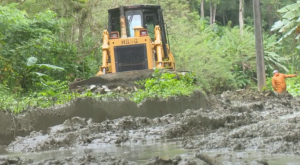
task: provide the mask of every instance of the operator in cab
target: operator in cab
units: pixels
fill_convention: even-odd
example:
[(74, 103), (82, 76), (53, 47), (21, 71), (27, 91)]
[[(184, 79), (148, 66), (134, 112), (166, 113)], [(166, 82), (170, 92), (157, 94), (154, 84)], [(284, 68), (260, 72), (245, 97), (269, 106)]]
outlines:
[(273, 71), (272, 86), (275, 92), (277, 92), (279, 94), (285, 91), (286, 91), (286, 85), (285, 78), (297, 77), (296, 76), (298, 75), (296, 74), (292, 74), (288, 75), (280, 73), (276, 70)]

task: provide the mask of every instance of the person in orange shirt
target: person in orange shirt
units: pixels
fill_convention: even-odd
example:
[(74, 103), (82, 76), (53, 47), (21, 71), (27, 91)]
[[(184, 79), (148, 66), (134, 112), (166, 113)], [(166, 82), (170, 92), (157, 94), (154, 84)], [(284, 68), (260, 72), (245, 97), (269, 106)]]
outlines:
[(285, 78), (295, 77), (298, 75), (296, 74), (287, 75), (277, 72), (279, 71), (275, 70), (273, 71), (272, 86), (274, 90), (275, 91), (279, 94), (285, 91), (286, 91), (286, 85)]

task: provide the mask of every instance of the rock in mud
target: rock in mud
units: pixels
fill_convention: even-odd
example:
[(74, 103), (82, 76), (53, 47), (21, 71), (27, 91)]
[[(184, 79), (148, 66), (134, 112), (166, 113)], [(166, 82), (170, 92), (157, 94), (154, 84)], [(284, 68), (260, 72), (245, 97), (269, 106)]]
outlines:
[(205, 154), (199, 153), (195, 153), (195, 157), (200, 159), (201, 160), (202, 160), (208, 164), (209, 165), (224, 165), (221, 163), (216, 159), (209, 156)]
[(154, 158), (145, 163), (145, 165), (207, 165), (206, 163), (200, 160), (200, 161), (196, 159), (190, 159), (182, 158), (179, 156), (174, 157), (176, 158), (165, 160), (167, 159), (163, 159), (157, 156), (157, 157)]
[(71, 92), (75, 92), (80, 93), (88, 92), (89, 91), (96, 94), (105, 94), (109, 92), (112, 92), (116, 93), (125, 94), (130, 93), (137, 90), (137, 89), (134, 85), (133, 87), (119, 86), (109, 86), (109, 87), (104, 85), (100, 86), (94, 85), (90, 85), (88, 86), (82, 86), (75, 88), (77, 89), (72, 89)]
[(250, 163), (250, 165), (269, 165), (268, 161), (264, 159), (257, 159), (259, 160), (255, 160)]
[(33, 161), (31, 160), (25, 160), (18, 157), (14, 158), (0, 158), (0, 165), (25, 165), (33, 163)]

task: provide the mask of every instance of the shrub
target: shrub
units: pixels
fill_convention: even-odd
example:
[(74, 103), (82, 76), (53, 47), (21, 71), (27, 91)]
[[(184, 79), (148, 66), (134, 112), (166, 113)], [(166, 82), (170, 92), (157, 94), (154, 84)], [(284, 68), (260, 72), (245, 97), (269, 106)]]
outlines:
[(146, 98), (153, 98), (157, 97), (165, 99), (171, 96), (178, 96), (182, 95), (187, 96), (194, 92), (196, 90), (201, 88), (196, 84), (195, 79), (195, 75), (192, 73), (180, 74), (182, 73), (161, 72), (161, 71), (157, 69), (154, 73), (152, 77), (145, 80), (137, 81), (137, 85), (144, 87), (143, 89), (139, 89), (137, 92), (133, 93), (131, 100), (135, 101), (136, 103), (140, 103)]

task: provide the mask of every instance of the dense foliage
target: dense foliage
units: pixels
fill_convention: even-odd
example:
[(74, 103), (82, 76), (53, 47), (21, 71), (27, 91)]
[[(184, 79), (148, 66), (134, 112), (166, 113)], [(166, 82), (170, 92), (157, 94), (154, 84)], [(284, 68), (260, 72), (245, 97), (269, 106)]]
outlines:
[[(65, 80), (67, 75), (76, 71), (76, 65), (69, 63), (77, 58), (76, 49), (73, 45), (59, 41), (55, 33), (60, 30), (60, 21), (56, 19), (56, 15), (53, 11), (47, 10), (41, 13), (34, 15), (33, 18), (28, 18), (26, 12), (16, 9), (16, 4), (11, 4), (6, 6), (0, 6), (0, 48), (0, 83), (6, 85), (10, 88), (18, 89), (27, 91), (36, 89), (35, 84), (39, 82), (43, 79), (60, 79)], [(57, 71), (57, 70), (64, 71), (63, 73)]]
[[(59, 104), (67, 102), (78, 96), (67, 92), (68, 83), (76, 78), (88, 78), (96, 74), (101, 63), (102, 55), (101, 47), (102, 32), (107, 26), (107, 9), (130, 4), (160, 4), (164, 10), (164, 19), (166, 23), (171, 50), (175, 57), (177, 69), (191, 71), (198, 81), (196, 86), (188, 79), (178, 79), (172, 75), (157, 76), (156, 79), (149, 79), (143, 82), (145, 89), (136, 93), (132, 99), (138, 102), (142, 101), (145, 97), (166, 97), (180, 94), (189, 95), (193, 89), (198, 89), (198, 85), (208, 94), (220, 93), (226, 90), (234, 90), (242, 88), (256, 89), (256, 62), (254, 36), (252, 0), (228, 0), (224, 1), (216, 0), (167, 0), (163, 1), (153, 0), (62, 0), (26, 0), (22, 1), (14, 0), (2, 0), (0, 10), (0, 109), (7, 109), (18, 112), (30, 106), (36, 106), (47, 107), (53, 104)], [(299, 21), (299, 3), (292, 0), (281, 1), (275, 0), (261, 0), (262, 20), (264, 34), (263, 38), (266, 75), (269, 81), (272, 74), (272, 70), (276, 69), (283, 73), (298, 73), (300, 64), (299, 51), (299, 33), (297, 29)], [(289, 90), (294, 95), (298, 95), (298, 78), (293, 78), (289, 80)], [(239, 25), (239, 2), (244, 2), (243, 20), (244, 22), (242, 34)], [(210, 9), (216, 5), (215, 24), (211, 23)], [(201, 10), (200, 3), (204, 2), (204, 11)], [(172, 89), (170, 84), (178, 90)], [(87, 96), (94, 95), (87, 92)], [(266, 89), (271, 89), (269, 84)], [(200, 17), (203, 11), (204, 17)]]
[(134, 101), (138, 103), (142, 102), (144, 99), (149, 98), (159, 98), (166, 99), (171, 96), (182, 96), (180, 95), (188, 96), (196, 90), (201, 88), (199, 87), (201, 86), (196, 85), (196, 80), (193, 73), (181, 73), (183, 74), (177, 73), (165, 73), (158, 71), (160, 70), (155, 70), (155, 71), (152, 77), (145, 80), (138, 81), (137, 84), (143, 88), (135, 92), (131, 98)]

